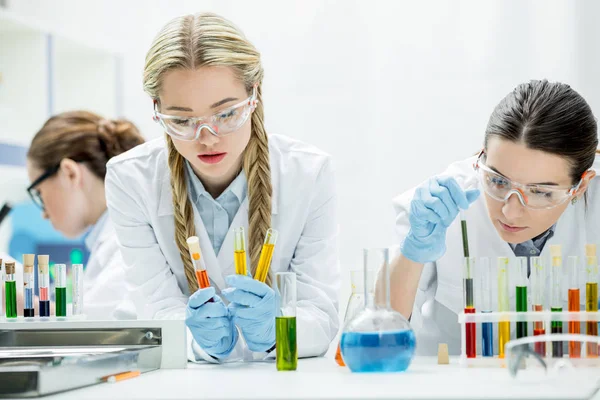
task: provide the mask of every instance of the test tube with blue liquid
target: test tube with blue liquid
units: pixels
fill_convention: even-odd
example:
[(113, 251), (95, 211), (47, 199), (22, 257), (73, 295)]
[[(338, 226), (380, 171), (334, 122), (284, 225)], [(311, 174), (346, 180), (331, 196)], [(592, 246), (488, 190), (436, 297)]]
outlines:
[[(480, 309), (482, 313), (491, 313), (493, 310), (492, 294), (493, 278), (489, 257), (482, 257), (480, 260), (480, 267), (481, 301), (481, 305)], [(482, 325), (482, 356), (487, 357), (493, 357), (494, 353), (493, 346), (494, 341), (493, 336), (493, 323), (489, 322), (484, 322)]]

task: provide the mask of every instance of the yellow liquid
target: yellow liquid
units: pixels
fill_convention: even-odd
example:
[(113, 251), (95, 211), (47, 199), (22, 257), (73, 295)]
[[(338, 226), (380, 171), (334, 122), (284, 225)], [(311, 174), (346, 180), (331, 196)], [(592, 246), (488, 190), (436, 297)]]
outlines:
[(499, 358), (504, 358), (505, 350), (505, 345), (510, 339), (510, 322), (498, 322), (498, 334)]
[(259, 281), (264, 283), (266, 280), (270, 266), (274, 250), (275, 244), (264, 244), (262, 250), (259, 260), (257, 270), (254, 278)]
[[(598, 310), (598, 285), (596, 282), (590, 283), (589, 281), (586, 285), (586, 311), (594, 312)], [(586, 334), (593, 336), (598, 336), (598, 323), (595, 321), (588, 321), (586, 324)], [(587, 357), (598, 357), (598, 345), (595, 343), (587, 343)]]
[(247, 275), (247, 263), (246, 252), (244, 251), (237, 251), (237, 249), (234, 253), (234, 258), (236, 274), (243, 275)]

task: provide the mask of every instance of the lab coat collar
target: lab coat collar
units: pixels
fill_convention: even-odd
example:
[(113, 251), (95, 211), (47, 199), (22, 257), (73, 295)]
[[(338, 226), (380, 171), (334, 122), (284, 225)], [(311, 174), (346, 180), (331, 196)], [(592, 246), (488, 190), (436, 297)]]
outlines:
[[(174, 215), (170, 177), (170, 172), (167, 167), (162, 177), (159, 174), (159, 180), (161, 183), (160, 197), (158, 209), (158, 216), (167, 216)], [(278, 211), (278, 199), (279, 197), (278, 192), (280, 187), (279, 183), (280, 175), (280, 168), (281, 168), (272, 151), (271, 152), (271, 167), (270, 169), (271, 173), (272, 195), (272, 215), (277, 215)], [(242, 205), (247, 211), (249, 206), (246, 195)]]
[(109, 231), (104, 228), (108, 222), (108, 213), (106, 210), (100, 217), (97, 221), (90, 229), (86, 235), (84, 241), (86, 248), (91, 252), (93, 248), (97, 246), (97, 244), (104, 241)]

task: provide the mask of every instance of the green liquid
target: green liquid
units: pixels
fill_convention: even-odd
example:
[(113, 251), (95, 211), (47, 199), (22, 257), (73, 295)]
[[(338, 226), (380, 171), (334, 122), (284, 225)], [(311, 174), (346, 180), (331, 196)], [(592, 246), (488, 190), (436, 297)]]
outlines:
[[(552, 321), (551, 324), (551, 328), (560, 329), (560, 333), (562, 333), (562, 321)], [(562, 307), (552, 307), (551, 310), (553, 312), (562, 312)]]
[(58, 317), (66, 317), (67, 302), (67, 298), (66, 287), (60, 288), (55, 288), (56, 313), (57, 318)]
[(17, 302), (16, 281), (6, 281), (5, 284), (6, 302), (5, 300), (6, 308), (6, 318), (17, 318)]
[[(527, 312), (527, 286), (516, 286), (516, 312)], [(516, 331), (516, 337), (520, 338), (528, 336), (528, 329), (527, 322), (517, 322)]]
[(296, 335), (296, 317), (276, 317), (276, 347), (277, 351), (276, 356), (276, 365), (278, 371), (291, 371), (296, 370), (298, 357)]

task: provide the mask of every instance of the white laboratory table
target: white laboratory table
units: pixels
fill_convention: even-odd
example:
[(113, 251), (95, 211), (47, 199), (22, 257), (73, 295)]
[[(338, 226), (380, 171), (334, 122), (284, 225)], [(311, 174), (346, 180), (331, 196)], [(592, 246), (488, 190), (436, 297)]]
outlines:
[(219, 365), (191, 364), (184, 370), (160, 370), (147, 373), (135, 378), (114, 383), (106, 383), (46, 397), (46, 399), (190, 399), (194, 398), (209, 399), (420, 399), (583, 399), (594, 397), (596, 383), (600, 376), (598, 369), (578, 369), (577, 377), (569, 380), (551, 379), (542, 384), (516, 382), (505, 369), (488, 368), (478, 369), (459, 367), (457, 359), (451, 359), (450, 365), (437, 365), (437, 358), (417, 357), (407, 372), (390, 374), (352, 374), (348, 369), (337, 366), (332, 358), (299, 359), (298, 370), (293, 372), (277, 372), (274, 363), (235, 363)]

